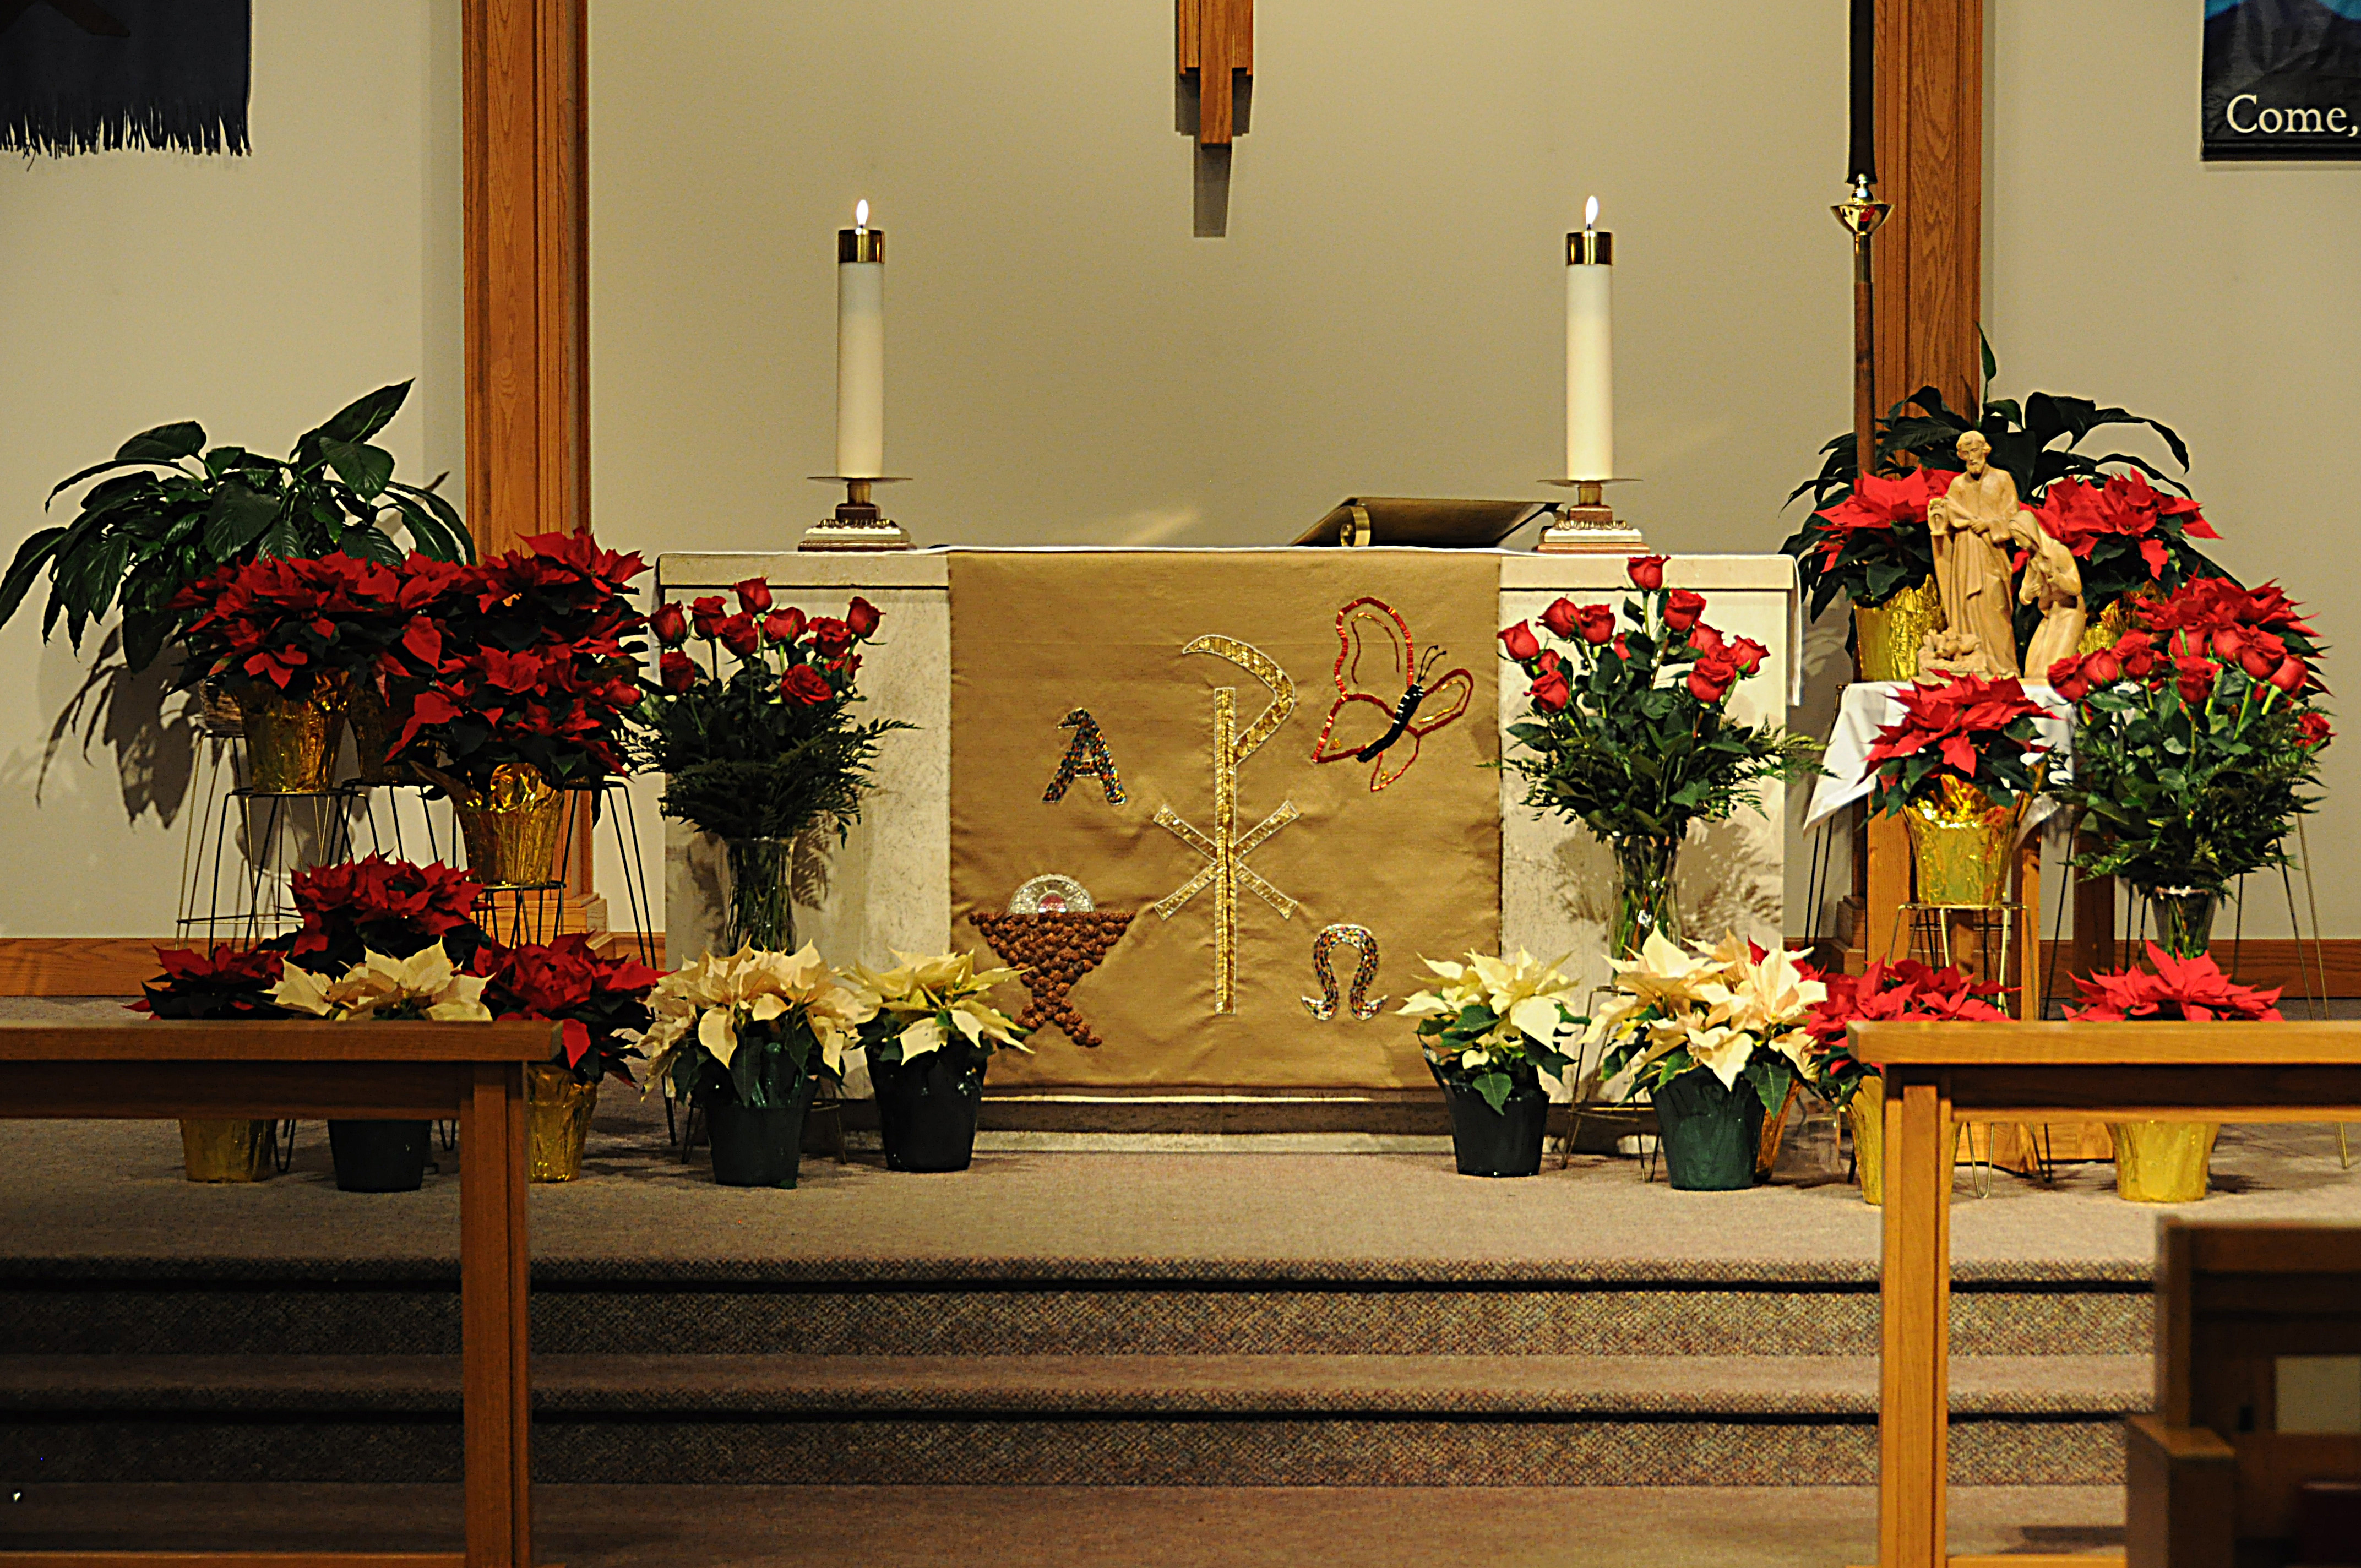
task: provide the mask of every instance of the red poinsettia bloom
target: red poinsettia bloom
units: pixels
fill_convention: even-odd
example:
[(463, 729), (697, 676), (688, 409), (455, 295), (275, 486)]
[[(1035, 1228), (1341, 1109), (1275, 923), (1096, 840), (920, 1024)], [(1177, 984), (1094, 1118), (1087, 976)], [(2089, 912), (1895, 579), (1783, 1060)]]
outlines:
[(2282, 1021), (2277, 1006), (2281, 988), (2242, 987), (2230, 981), (2208, 954), (2178, 960), (2153, 942), (2145, 945), (2152, 972), (2136, 970), (2075, 978), (2086, 1005), (2067, 1014), (2073, 1021), (2183, 1020)]
[(1663, 568), (1668, 557), (1662, 555), (1631, 556), (1627, 563), (1627, 571), (1633, 584), (1643, 590), (1653, 591), (1663, 587)]
[(2088, 558), (2102, 537), (2119, 536), (2136, 541), (2151, 579), (2161, 579), (2170, 561), (2166, 541), (2156, 533), (2159, 521), (2176, 518), (2184, 535), (2200, 538), (2220, 537), (2201, 516), (2197, 501), (2157, 491), (2138, 470), (2126, 470), (2101, 481), (2062, 477), (2050, 485), (2034, 513), (2044, 530), (2078, 557)]
[(1526, 621), (1521, 621), (1498, 633), (1507, 657), (1521, 664), (1533, 658), (1541, 652), (1541, 644)]
[(1940, 686), (1910, 685), (1896, 694), (1904, 710), (1903, 718), (1882, 728), (1867, 759), (1872, 767), (1886, 760), (1912, 756), (1933, 747), (1939, 751), (1945, 764), (1971, 776), (1976, 771), (1976, 740), (1997, 737), (2018, 719), (2038, 718), (2044, 710), (2027, 698), (2016, 679), (1990, 680), (1971, 675), (1956, 678)]
[(162, 1017), (187, 1018), (270, 1017), (279, 1014), (267, 996), (281, 976), (283, 954), (274, 949), (218, 947), (207, 951), (159, 947), (154, 951), (165, 972), (161, 978), (143, 982), (144, 997), (127, 1004), (129, 1010)]
[(558, 1059), (570, 1067), (579, 1067), (594, 1046), (592, 1023), (617, 1014), (635, 1024), (646, 1020), (642, 1008), (647, 993), (663, 977), (656, 971), (627, 957), (598, 954), (586, 934), (562, 935), (546, 943), (528, 944), (489, 956), (479, 953), (477, 968), (489, 978), (484, 1000), (499, 1019), (543, 1019), (563, 1021)]
[(1954, 475), (1947, 471), (1920, 467), (1900, 476), (1860, 476), (1847, 499), (1814, 514), (1818, 522), (1817, 545), (1824, 565), (1832, 565), (1854, 535), (1864, 532), (1890, 533), (1897, 523), (1925, 525), (1929, 500), (1944, 494)]
[(873, 634), (882, 621), (882, 613), (873, 603), (859, 596), (854, 596), (849, 603), (846, 621), (855, 638), (865, 640)]
[(678, 605), (668, 601), (658, 608), (650, 618), (651, 630), (662, 645), (667, 648), (678, 647), (686, 639), (688, 631), (686, 617)]
[(798, 664), (789, 669), (781, 680), (781, 693), (788, 701), (802, 706), (812, 706), (830, 700), (835, 694), (827, 678), (810, 666)]
[(1861, 1079), (1872, 1072), (1852, 1057), (1846, 1032), (1851, 1022), (1909, 1019), (1952, 1022), (2006, 1020), (2007, 1015), (1994, 1002), (2000, 992), (1998, 984), (1976, 982), (1954, 968), (1936, 969), (1914, 959), (1872, 960), (1859, 976), (1830, 972), (1819, 976), (1827, 989), (1826, 1000), (1814, 1008), (1806, 1025), (1814, 1039), (1820, 1080), (1837, 1085), (1839, 1098), (1848, 1098)]

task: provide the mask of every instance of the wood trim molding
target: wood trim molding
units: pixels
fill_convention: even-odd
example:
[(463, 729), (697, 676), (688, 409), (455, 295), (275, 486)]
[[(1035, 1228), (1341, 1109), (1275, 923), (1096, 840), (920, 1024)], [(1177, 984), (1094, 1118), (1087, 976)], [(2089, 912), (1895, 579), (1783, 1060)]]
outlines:
[[(0, 996), (137, 997), (143, 982), (160, 973), (155, 956), (156, 947), (185, 945), (181, 939), (168, 938), (23, 938), (0, 939)], [(605, 951), (640, 954), (641, 933), (603, 931), (597, 936), (597, 945)], [(663, 936), (656, 932), (651, 950), (662, 955)]]
[(1971, 401), (1980, 379), (1983, 66), (1983, 0), (1875, 0), (1876, 193), (1894, 208), (1876, 244), (1874, 400), (1879, 414), (1922, 386), (1935, 385), (1955, 409)]

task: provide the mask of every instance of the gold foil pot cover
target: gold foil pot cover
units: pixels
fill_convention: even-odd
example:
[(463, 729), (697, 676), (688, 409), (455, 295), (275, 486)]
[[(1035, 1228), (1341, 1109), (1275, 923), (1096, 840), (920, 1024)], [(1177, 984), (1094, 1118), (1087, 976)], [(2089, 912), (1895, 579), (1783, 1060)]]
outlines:
[(310, 695), (291, 699), (266, 686), (248, 687), (237, 695), (246, 738), (249, 788), (267, 794), (316, 793), (329, 790), (348, 707), (349, 687), (345, 671), (315, 675)]
[(207, 1183), (255, 1182), (267, 1179), (271, 1174), (275, 1145), (275, 1123), (269, 1120), (183, 1119), (180, 1124), (183, 1147), (185, 1175), (190, 1181)]
[(503, 762), (495, 767), (485, 788), (463, 792), (455, 797), (455, 806), (467, 852), (469, 872), (489, 887), (534, 886), (553, 882), (565, 823), (566, 796), (530, 764)]
[(2110, 1124), (2114, 1143), (2118, 1195), (2127, 1201), (2153, 1203), (2186, 1203), (2203, 1200), (2209, 1188), (2211, 1154), (2220, 1129), (2217, 1124), (2175, 1122)]
[(1916, 871), (1916, 903), (1960, 906), (1994, 907), (2003, 902), (2010, 864), (2022, 823), (2033, 797), (2029, 791), (2005, 806), (1995, 806), (1978, 787), (1951, 774), (1938, 775), (1935, 796), (1905, 803), (1904, 813)]
[(529, 1142), (529, 1179), (539, 1184), (573, 1181), (580, 1176), (583, 1156), (598, 1095), (598, 1083), (580, 1081), (568, 1068), (537, 1063), (527, 1068), (527, 1099)]
[[(1843, 1109), (1854, 1141), (1856, 1172), (1862, 1197), (1871, 1206), (1882, 1206), (1884, 1147), (1883, 1139), (1883, 1101), (1882, 1076), (1872, 1074), (1864, 1080)], [(1954, 1122), (1951, 1131), (1951, 1163), (1955, 1171), (1964, 1124)]]
[(1919, 648), (1928, 633), (1944, 629), (1946, 621), (1936, 584), (1931, 578), (1900, 590), (1881, 607), (1854, 609), (1857, 652), (1863, 681), (1913, 681), (1917, 676)]

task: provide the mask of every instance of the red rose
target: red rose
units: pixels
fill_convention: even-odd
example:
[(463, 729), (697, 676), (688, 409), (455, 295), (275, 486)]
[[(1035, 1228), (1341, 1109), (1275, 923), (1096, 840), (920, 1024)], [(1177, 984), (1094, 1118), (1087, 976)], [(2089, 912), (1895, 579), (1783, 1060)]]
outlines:
[(855, 639), (851, 627), (847, 621), (831, 618), (820, 617), (810, 620), (809, 630), (814, 645), (824, 654), (833, 657), (847, 650)]
[(724, 647), (741, 659), (752, 657), (761, 646), (761, 631), (751, 615), (741, 614), (729, 618), (718, 627), (718, 638)]
[(660, 682), (664, 690), (674, 693), (685, 693), (696, 684), (698, 673), (697, 665), (689, 656), (678, 651), (666, 651), (659, 658)]
[(650, 618), (650, 626), (661, 643), (667, 648), (678, 646), (688, 635), (686, 617), (677, 604), (667, 602), (659, 607)]
[(2193, 707), (2204, 702), (2213, 690), (2218, 673), (2218, 667), (2208, 659), (2182, 657), (2175, 662), (2175, 681), (2183, 701)]
[(1626, 634), (1618, 633), (1613, 641), (1613, 650), (1618, 658), (1628, 662), (1631, 656)]
[(2291, 694), (2301, 689), (2305, 683), (2308, 672), (2301, 660), (2290, 654), (2268, 677), (2269, 684), (2280, 690)]
[(789, 702), (803, 706), (810, 706), (828, 701), (835, 695), (828, 681), (816, 670), (807, 665), (796, 665), (788, 670), (782, 679), (780, 687), (782, 694)]
[(1626, 565), (1632, 584), (1644, 590), (1653, 591), (1663, 587), (1663, 567), (1667, 558), (1660, 554), (1631, 557)]
[(1730, 646), (1730, 652), (1741, 674), (1745, 675), (1752, 675), (1757, 673), (1768, 652), (1767, 647), (1741, 635)]
[(696, 636), (707, 639), (714, 638), (727, 614), (723, 599), (717, 595), (697, 598), (691, 602), (691, 618)]
[(2307, 711), (2299, 717), (2299, 744), (2306, 750), (2315, 749), (2328, 742), (2334, 737), (2330, 721), (2325, 715), (2313, 711)]
[(882, 613), (873, 603), (856, 595), (851, 600), (848, 609), (846, 621), (856, 638), (866, 639), (875, 631), (882, 619)]
[(1607, 643), (1615, 636), (1615, 610), (1608, 604), (1579, 606), (1576, 611), (1576, 628), (1583, 641), (1595, 646)]
[(1546, 713), (1562, 712), (1570, 701), (1570, 685), (1561, 670), (1551, 669), (1543, 672), (1528, 690), (1528, 695), (1536, 709)]
[(759, 576), (740, 582), (734, 586), (742, 611), (749, 616), (758, 616), (768, 611), (774, 602), (768, 582)]
[(1739, 666), (1727, 650), (1719, 650), (1699, 658), (1692, 667), (1686, 680), (1686, 688), (1697, 700), (1709, 705), (1719, 702), (1739, 675)]
[(791, 643), (800, 638), (806, 628), (806, 619), (799, 609), (789, 608), (765, 615), (761, 623), (763, 634), (769, 641), (775, 643)]
[(1570, 641), (1576, 635), (1576, 627), (1579, 611), (1570, 599), (1561, 597), (1547, 608), (1539, 618), (1543, 625), (1559, 639)]
[(1521, 621), (1498, 633), (1507, 657), (1521, 664), (1540, 653), (1540, 644), (1527, 622)]
[(1669, 593), (1664, 612), (1664, 620), (1667, 627), (1675, 630), (1686, 631), (1697, 625), (1707, 602), (1704, 597), (1688, 590), (1675, 590)]
[(2214, 656), (2225, 664), (2238, 663), (2246, 646), (2246, 638), (2241, 629), (2235, 625), (2218, 630), (2213, 636), (2213, 650)]
[(2279, 663), (2260, 647), (2249, 646), (2243, 651), (2238, 661), (2241, 668), (2252, 678), (2259, 681), (2271, 679)]
[(2081, 674), (2081, 659), (2070, 656), (2055, 662), (2048, 672), (2048, 682), (2059, 696), (2070, 701), (2079, 701), (2088, 694), (2089, 685)]
[(2103, 687), (2114, 685), (2123, 678), (2124, 672), (2121, 658), (2111, 649), (2102, 649), (2087, 656), (2082, 663), (2082, 675), (2091, 685)]

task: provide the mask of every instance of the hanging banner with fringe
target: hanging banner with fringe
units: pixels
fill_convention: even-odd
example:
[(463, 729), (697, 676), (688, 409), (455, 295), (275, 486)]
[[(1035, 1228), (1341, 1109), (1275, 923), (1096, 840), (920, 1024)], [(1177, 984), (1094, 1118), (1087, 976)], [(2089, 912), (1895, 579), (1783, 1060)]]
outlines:
[(251, 37), (250, 0), (0, 0), (0, 149), (60, 156), (127, 148), (236, 154), (248, 152), (247, 124)]

